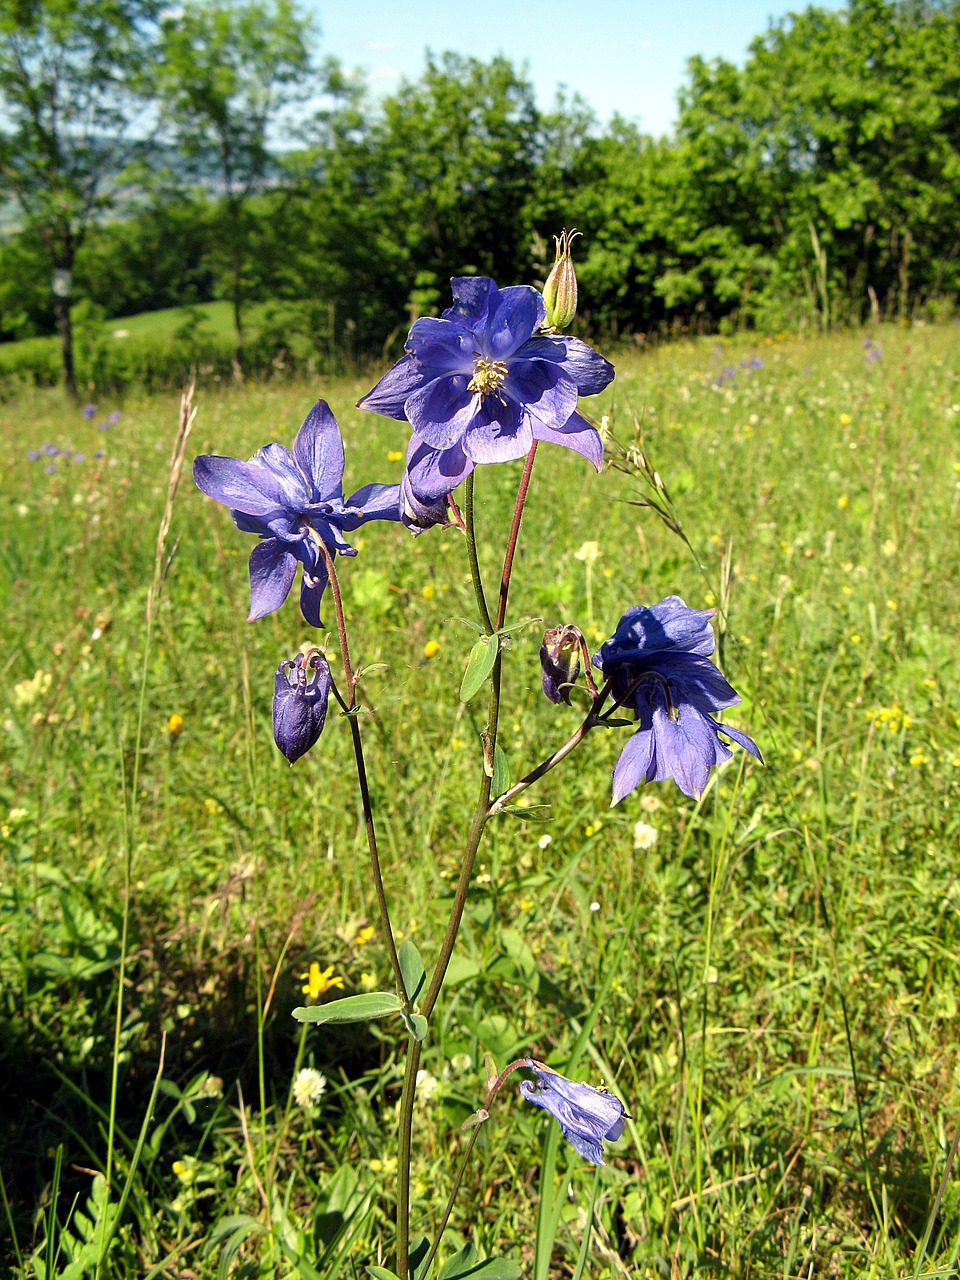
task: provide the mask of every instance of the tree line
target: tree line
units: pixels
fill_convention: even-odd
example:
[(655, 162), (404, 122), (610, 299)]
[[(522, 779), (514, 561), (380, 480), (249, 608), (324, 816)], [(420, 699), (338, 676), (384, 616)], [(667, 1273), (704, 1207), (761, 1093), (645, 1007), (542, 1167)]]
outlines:
[(10, 227), (0, 246), (0, 339), (59, 331), (68, 390), (72, 387), (72, 316), (80, 300), (109, 318), (225, 297), (232, 303), (237, 359), (243, 365), (246, 315), (254, 302), (283, 303), (283, 324), (323, 352), (376, 353), (400, 339), (412, 317), (443, 305), (449, 276), (479, 271), (503, 282), (537, 282), (552, 262), (552, 235), (576, 226), (583, 328), (613, 336), (675, 328), (790, 327), (951, 312), (960, 282), (960, 0), (853, 0), (840, 12), (810, 7), (773, 24), (754, 40), (742, 69), (724, 60), (690, 59), (674, 134), (654, 139), (621, 117), (601, 129), (584, 99), (560, 93), (548, 110), (539, 108), (529, 79), (507, 60), (428, 55), (422, 76), (379, 103), (332, 59), (317, 59), (318, 33), (291, 0), (194, 0), (170, 10), (153, 0), (3, 0), (0, 4), (0, 188)]

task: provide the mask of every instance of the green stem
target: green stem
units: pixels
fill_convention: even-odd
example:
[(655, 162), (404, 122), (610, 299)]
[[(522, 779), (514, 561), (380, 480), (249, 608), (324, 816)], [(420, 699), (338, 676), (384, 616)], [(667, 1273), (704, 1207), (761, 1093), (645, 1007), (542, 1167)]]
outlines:
[(495, 630), (486, 600), (479, 565), (474, 523), (474, 486), (475, 476), (473, 472), (466, 479), (465, 490), (464, 513), (471, 575), (481, 620), (485, 625), (488, 634), (492, 634)]

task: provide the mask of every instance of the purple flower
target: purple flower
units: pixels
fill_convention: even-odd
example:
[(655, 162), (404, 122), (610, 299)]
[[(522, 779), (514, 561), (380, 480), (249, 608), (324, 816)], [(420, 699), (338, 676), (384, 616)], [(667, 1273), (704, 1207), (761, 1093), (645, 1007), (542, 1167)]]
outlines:
[(105, 458), (105, 451), (101, 449), (96, 451), (94, 457), (99, 460)]
[(713, 714), (741, 700), (709, 658), (716, 646), (709, 620), (714, 611), (689, 609), (681, 598), (672, 596), (649, 608), (638, 606), (623, 614), (613, 638), (605, 643), (592, 660), (611, 684), (615, 702), (633, 711), (640, 725), (623, 749), (613, 772), (613, 805), (643, 782), (673, 778), (686, 795), (697, 798), (704, 788), (711, 768), (732, 755), (720, 739), (720, 733), (738, 743), (763, 763), (758, 747), (746, 733), (715, 722)]
[(51, 462), (47, 465), (45, 469), (47, 473), (52, 474), (57, 474), (58, 468), (56, 463)]
[(260, 536), (250, 556), (251, 622), (280, 608), (292, 587), (298, 561), (303, 565), (300, 604), (305, 620), (315, 627), (320, 627), (319, 604), (329, 577), (320, 543), (329, 554), (357, 555), (342, 536), (372, 519), (400, 520), (399, 485), (367, 484), (344, 501), (342, 491), (344, 460), (343, 444), (335, 418), (326, 403), (320, 399), (311, 410), (298, 432), (291, 451), (276, 442), (265, 446), (247, 461), (212, 455), (196, 457), (193, 469), (195, 482), (205, 494), (228, 507), (239, 530)]
[(29, 461), (35, 461), (39, 460), (42, 456), (41, 450), (30, 450), (27, 455)]
[(274, 739), (279, 749), (292, 764), (315, 745), (323, 729), (332, 681), (328, 664), (317, 649), (308, 655), (299, 652), (294, 659), (281, 662), (276, 670), (273, 706)]
[(411, 327), (404, 356), (359, 403), (359, 407), (410, 423), (414, 432), (407, 469), (412, 489), (425, 502), (447, 496), (477, 465), (523, 458), (535, 440), (552, 441), (581, 453), (600, 469), (603, 453), (599, 433), (577, 411), (578, 396), (597, 394), (614, 378), (614, 368), (581, 340), (563, 336), (534, 336), (546, 320), (542, 294), (528, 285), (501, 289), (487, 277), (462, 277), (452, 279), (454, 303), (440, 318), (422, 317)]
[(108, 422), (100, 422), (97, 427), (98, 431), (103, 432), (108, 432), (110, 428)]
[(555, 627), (546, 631), (540, 649), (543, 694), (554, 704), (570, 703), (570, 689), (576, 682), (581, 669), (580, 656), (581, 633), (576, 627), (568, 624)]
[(57, 457), (60, 452), (59, 448), (52, 444), (49, 443), (44, 446), (43, 451), (45, 454), (51, 457)]
[(85, 418), (90, 419), (94, 417), (96, 413), (96, 407), (92, 404), (86, 404), (82, 410), (82, 414)]
[(559, 1121), (562, 1134), (584, 1158), (597, 1165), (603, 1165), (602, 1139), (614, 1141), (621, 1137), (628, 1116), (622, 1102), (606, 1090), (571, 1081), (541, 1063), (528, 1058), (524, 1064), (538, 1077), (536, 1083), (524, 1079), (520, 1084), (520, 1093), (524, 1099), (545, 1110)]
[(114, 425), (120, 421), (122, 415), (121, 415), (120, 411), (114, 411), (109, 415), (108, 422), (110, 425)]
[(77, 452), (73, 457), (73, 462), (79, 464), (83, 464), (86, 460), (86, 455), (81, 452)]

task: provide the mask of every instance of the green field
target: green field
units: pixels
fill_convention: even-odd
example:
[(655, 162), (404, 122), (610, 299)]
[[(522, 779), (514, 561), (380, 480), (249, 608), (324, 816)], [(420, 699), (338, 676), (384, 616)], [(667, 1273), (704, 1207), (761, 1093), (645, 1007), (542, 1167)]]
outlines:
[[(414, 1136), (413, 1232), (429, 1235), (445, 1204), (461, 1124), (483, 1099), (486, 1057), (535, 1056), (563, 1070), (582, 1027), (597, 1016), (575, 1075), (618, 1092), (633, 1117), (599, 1174), (558, 1141), (555, 1124), (506, 1088), (482, 1133), (439, 1257), (472, 1239), (482, 1253), (515, 1259), (526, 1277), (897, 1277), (954, 1275), (960, 1247), (960, 1198), (951, 1148), (960, 1122), (960, 668), (960, 346), (955, 328), (889, 328), (822, 339), (707, 339), (618, 356), (618, 380), (589, 408), (629, 445), (636, 418), (696, 556), (638, 499), (651, 495), (641, 477), (593, 470), (569, 451), (541, 448), (522, 532), (509, 616), (577, 622), (597, 645), (629, 606), (677, 593), (693, 606), (726, 604), (723, 669), (744, 699), (727, 717), (761, 744), (765, 769), (737, 750), (696, 803), (666, 783), (609, 808), (611, 769), (624, 739), (598, 733), (529, 794), (546, 823), (501, 816), (487, 830), (458, 952), (426, 1044)], [(392, 1248), (396, 1109), (408, 1037), (397, 1021), (303, 1030), (290, 1016), (311, 962), (334, 967), (347, 995), (389, 983), (344, 720), (333, 712), (315, 751), (291, 770), (273, 745), (269, 720), (275, 666), (309, 637), (292, 598), (278, 615), (246, 624), (250, 539), (183, 477), (163, 557), (171, 557), (147, 650), (146, 607), (178, 413), (174, 395), (103, 403), (89, 420), (50, 389), (1, 404), (0, 841), (0, 1066), (3, 1082), (1, 1258), (14, 1276), (362, 1276)], [(360, 556), (339, 562), (356, 660), (389, 664), (366, 680), (364, 729), (387, 885), (399, 937), (414, 939), (430, 966), (444, 924), (481, 762), (481, 711), (457, 701), (475, 607), (461, 533), (374, 523), (352, 538)], [(400, 476), (403, 426), (351, 408), (373, 378), (202, 388), (189, 452), (247, 456), (270, 439), (289, 443), (314, 397), (330, 401), (347, 439), (345, 490)], [(500, 742), (516, 777), (574, 730), (577, 712), (542, 699), (536, 625), (517, 634), (505, 660)], [(481, 570), (494, 583), (521, 464), (478, 469)], [(296, 1104), (291, 1083), (303, 1065), (319, 1068), (328, 1084), (315, 1107)]]

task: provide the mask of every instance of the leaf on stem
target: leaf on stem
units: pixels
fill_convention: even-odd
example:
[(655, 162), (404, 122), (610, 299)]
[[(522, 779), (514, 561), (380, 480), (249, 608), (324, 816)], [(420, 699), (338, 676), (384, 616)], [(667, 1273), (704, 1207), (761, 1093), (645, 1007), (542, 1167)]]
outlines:
[(393, 992), (376, 992), (347, 997), (318, 1006), (294, 1008), (293, 1015), (298, 1022), (315, 1024), (336, 1023), (347, 1023), (380, 1018), (399, 1012), (402, 1008), (400, 998)]
[(499, 637), (495, 636), (482, 636), (472, 647), (468, 663), (462, 681), (459, 695), (461, 702), (468, 703), (482, 687), (491, 676), (499, 650)]
[(521, 1274), (521, 1268), (515, 1263), (505, 1259), (481, 1259), (474, 1245), (469, 1243), (461, 1251), (446, 1261), (438, 1273), (438, 1280), (458, 1280), (469, 1277), (473, 1280), (518, 1280)]
[(493, 775), (491, 793), (495, 797), (504, 793), (509, 789), (511, 782), (510, 769), (507, 757), (497, 742), (494, 746)]
[(413, 942), (405, 939), (401, 944), (398, 950), (398, 957), (404, 985), (412, 1007), (416, 1003), (425, 983), (425, 969), (419, 953)]

